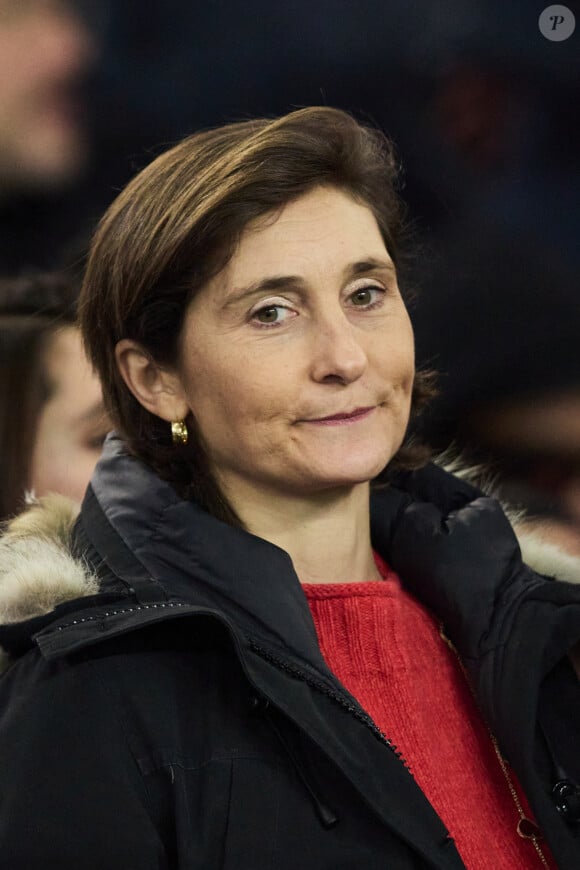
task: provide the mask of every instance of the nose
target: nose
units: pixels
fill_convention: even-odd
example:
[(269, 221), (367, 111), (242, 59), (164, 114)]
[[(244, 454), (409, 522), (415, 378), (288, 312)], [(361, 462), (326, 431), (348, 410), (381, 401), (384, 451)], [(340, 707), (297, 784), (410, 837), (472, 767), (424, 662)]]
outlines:
[(364, 373), (368, 362), (366, 353), (356, 329), (342, 310), (331, 316), (325, 316), (324, 320), (313, 323), (312, 338), (312, 364), (311, 371), (313, 379), (318, 382), (331, 382), (346, 384), (356, 381)]

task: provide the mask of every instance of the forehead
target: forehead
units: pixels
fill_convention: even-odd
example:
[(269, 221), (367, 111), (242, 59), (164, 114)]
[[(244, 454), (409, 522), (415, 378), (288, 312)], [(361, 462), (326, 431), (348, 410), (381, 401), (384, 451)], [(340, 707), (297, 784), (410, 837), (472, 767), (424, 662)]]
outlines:
[(388, 255), (374, 215), (369, 207), (357, 201), (348, 193), (334, 188), (319, 187), (291, 202), (278, 211), (258, 219), (247, 226), (234, 253), (222, 276), (231, 279), (255, 280), (273, 269), (277, 272), (317, 269), (342, 268), (345, 263), (372, 256), (388, 259)]

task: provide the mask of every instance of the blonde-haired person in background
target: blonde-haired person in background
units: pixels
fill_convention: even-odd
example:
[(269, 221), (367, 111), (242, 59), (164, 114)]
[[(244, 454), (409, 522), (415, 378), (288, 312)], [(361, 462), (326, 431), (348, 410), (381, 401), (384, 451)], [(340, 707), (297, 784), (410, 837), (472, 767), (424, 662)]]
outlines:
[[(579, 687), (568, 653), (580, 637), (580, 586), (540, 576), (523, 563), (516, 538), (497, 501), (433, 464), (405, 437), (409, 419), (432, 390), (429, 375), (415, 372), (412, 328), (398, 280), (401, 216), (392, 148), (381, 134), (330, 108), (307, 108), (282, 117), (230, 125), (193, 136), (161, 156), (135, 178), (106, 213), (93, 241), (80, 301), (82, 332), (118, 433), (108, 439), (74, 526), (48, 502), (9, 525), (3, 543), (4, 565), (17, 551), (26, 583), (5, 569), (7, 592), (0, 599), (0, 640), (9, 666), (0, 683), (0, 853), (10, 870), (39, 870), (54, 862), (62, 870), (215, 868), (473, 870), (580, 866)], [(579, 563), (554, 558), (548, 571), (579, 580)]]

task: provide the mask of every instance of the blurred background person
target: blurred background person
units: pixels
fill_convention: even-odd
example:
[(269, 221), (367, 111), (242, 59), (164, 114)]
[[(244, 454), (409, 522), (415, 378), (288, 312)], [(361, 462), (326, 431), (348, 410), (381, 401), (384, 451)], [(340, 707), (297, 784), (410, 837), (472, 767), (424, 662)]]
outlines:
[(33, 277), (0, 280), (0, 519), (4, 520), (22, 508), (27, 491), (38, 497), (51, 492), (58, 492), (80, 501), (100, 453), (102, 443), (110, 426), (103, 406), (100, 385), (85, 356), (75, 321), (76, 289), (58, 275), (39, 275)]
[(551, 540), (580, 555), (580, 352), (578, 333), (580, 326), (580, 295), (576, 273), (567, 263), (552, 262), (545, 244), (525, 245), (519, 238), (508, 238), (495, 226), (479, 221), (475, 227), (469, 224), (447, 231), (433, 244), (439, 256), (432, 258), (414, 320), (418, 360), (430, 363), (439, 373), (439, 394), (421, 418), (420, 435), (440, 451), (453, 446), (467, 462), (479, 464), (496, 479), (499, 494), (512, 504), (526, 509), (532, 519), (549, 524)]
[(85, 163), (87, 148), (85, 132), (79, 115), (78, 82), (92, 56), (92, 47), (87, 32), (71, 6), (62, 0), (0, 0), (0, 174), (3, 195), (14, 189), (46, 189), (70, 182)]
[(86, 107), (82, 97), (82, 83), (96, 55), (93, 40), (74, 3), (67, 0), (0, 0), (0, 270), (5, 273), (23, 266), (34, 266), (54, 256), (60, 225), (64, 236), (72, 232), (76, 218), (60, 208), (58, 196), (79, 180), (88, 163), (89, 147), (86, 126)]

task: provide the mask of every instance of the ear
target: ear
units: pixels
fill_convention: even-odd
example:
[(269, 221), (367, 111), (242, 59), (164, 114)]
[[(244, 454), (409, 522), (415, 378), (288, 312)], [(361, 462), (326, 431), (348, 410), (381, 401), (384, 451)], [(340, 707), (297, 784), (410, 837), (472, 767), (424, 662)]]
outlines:
[(115, 353), (118, 368), (128, 388), (142, 406), (155, 415), (169, 422), (184, 419), (190, 411), (178, 374), (168, 369), (160, 367), (137, 342), (128, 339), (124, 339), (116, 344)]

